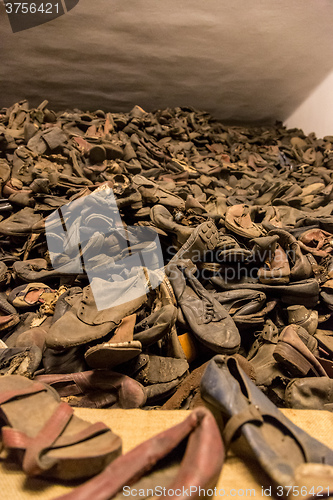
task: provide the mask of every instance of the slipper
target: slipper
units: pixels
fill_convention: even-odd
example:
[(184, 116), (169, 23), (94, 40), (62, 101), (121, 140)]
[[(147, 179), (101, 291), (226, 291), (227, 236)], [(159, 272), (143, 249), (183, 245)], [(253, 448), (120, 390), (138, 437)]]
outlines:
[[(195, 408), (184, 421), (153, 437), (117, 459), (100, 474), (67, 494), (60, 496), (57, 500), (109, 500), (119, 493), (132, 498), (142, 491), (148, 491), (146, 497), (151, 496), (151, 491), (157, 491), (156, 496), (161, 496), (164, 487), (166, 492), (163, 496), (173, 500), (197, 499), (202, 498), (202, 491), (213, 492), (219, 476), (224, 460), (224, 448), (217, 425), (211, 413), (205, 407)], [(179, 465), (179, 456), (183, 457)], [(133, 495), (130, 494), (133, 487)]]
[(287, 485), (292, 484), (295, 469), (300, 465), (308, 462), (329, 464), (333, 466), (333, 451), (309, 435), (290, 421), (256, 386), (239, 366), (235, 358), (218, 355), (211, 360), (201, 381), (201, 394), (204, 400), (211, 404), (220, 411), (225, 418), (225, 426), (223, 432), (223, 437), (226, 448), (230, 446), (235, 437), (241, 433), (262, 469), (269, 476), (272, 486)]
[(112, 460), (121, 454), (121, 439), (102, 423), (90, 424), (74, 416), (72, 408), (66, 403), (60, 402), (60, 398), (54, 389), (40, 382), (35, 382), (18, 375), (9, 375), (0, 378), (0, 400), (1, 414), (0, 419), (2, 443), (5, 449), (15, 451), (17, 458), (22, 464), (23, 471), (29, 476), (42, 475), (67, 480), (89, 477), (98, 473)]

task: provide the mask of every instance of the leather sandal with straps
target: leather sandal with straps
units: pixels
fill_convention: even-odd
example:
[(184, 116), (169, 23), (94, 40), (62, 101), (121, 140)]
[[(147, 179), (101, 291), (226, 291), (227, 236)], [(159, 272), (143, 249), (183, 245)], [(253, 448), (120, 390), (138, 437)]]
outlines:
[[(163, 498), (186, 500), (186, 498), (197, 499), (202, 498), (202, 491), (207, 488), (214, 488), (219, 476), (224, 460), (225, 453), (219, 430), (214, 418), (210, 411), (203, 407), (198, 407), (182, 422), (162, 432), (142, 443), (117, 459), (100, 474), (67, 494), (57, 498), (56, 500), (109, 500), (113, 498), (122, 498), (129, 486), (137, 491), (146, 490), (149, 497), (155, 499), (161, 494), (151, 497), (149, 492), (155, 491), (159, 493), (159, 489), (164, 488)], [(186, 447), (180, 446), (187, 440)]]
[(116, 435), (102, 422), (91, 424), (80, 419), (73, 414), (74, 410), (66, 403), (60, 402), (60, 398), (54, 389), (40, 382), (35, 382), (18, 375), (10, 375), (0, 378), (0, 420), (2, 447), (8, 450), (15, 450), (17, 459), (22, 463), (23, 470), (28, 476), (42, 475), (67, 480), (90, 477), (100, 472), (110, 462), (121, 454), (122, 443), (120, 437)]

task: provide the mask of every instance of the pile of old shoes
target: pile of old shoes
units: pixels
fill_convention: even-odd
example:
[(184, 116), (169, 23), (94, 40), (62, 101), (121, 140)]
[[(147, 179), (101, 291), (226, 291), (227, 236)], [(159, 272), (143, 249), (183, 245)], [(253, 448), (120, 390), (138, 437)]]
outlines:
[(82, 112), (78, 110), (54, 113), (45, 101), (35, 110), (25, 101), (0, 111), (0, 373), (21, 375), (49, 383), (72, 406), (106, 407), (191, 408), (200, 403), (199, 384), (207, 362), (215, 355), (233, 355), (261, 390), (279, 406), (333, 409), (333, 342), (333, 135), (320, 139), (296, 129), (288, 130), (280, 124), (264, 128), (227, 127), (206, 113), (183, 107), (147, 112), (137, 106), (128, 113)]

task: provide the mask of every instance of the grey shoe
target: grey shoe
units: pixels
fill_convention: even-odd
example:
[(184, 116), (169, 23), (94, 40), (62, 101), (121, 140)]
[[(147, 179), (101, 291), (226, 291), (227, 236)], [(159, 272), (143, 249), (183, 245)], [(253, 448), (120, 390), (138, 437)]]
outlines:
[(291, 380), (286, 389), (285, 394), (285, 400), (287, 407), (291, 408), (300, 409), (327, 410), (333, 412), (333, 380), (328, 377), (306, 377), (304, 378), (298, 378)]
[(289, 323), (301, 326), (307, 330), (310, 335), (314, 335), (316, 331), (318, 324), (318, 311), (313, 310), (309, 311), (305, 306), (299, 305), (295, 305), (287, 307), (288, 317)]
[[(237, 327), (224, 307), (217, 301), (212, 293), (208, 292), (194, 276), (193, 271), (195, 270), (191, 261), (180, 261), (177, 263), (171, 263), (166, 267), (166, 272), (172, 285), (179, 305), (195, 337), (207, 347), (214, 352), (221, 353), (233, 353), (238, 351), (240, 344), (240, 336)], [(192, 266), (191, 271), (189, 266)]]

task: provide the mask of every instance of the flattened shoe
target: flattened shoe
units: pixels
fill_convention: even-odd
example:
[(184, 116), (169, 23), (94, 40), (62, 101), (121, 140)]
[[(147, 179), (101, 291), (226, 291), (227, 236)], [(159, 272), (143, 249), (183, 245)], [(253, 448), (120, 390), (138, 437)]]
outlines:
[(280, 299), (284, 303), (293, 305), (298, 304), (304, 305), (308, 307), (312, 307), (316, 306), (319, 300), (319, 294), (320, 288), (317, 280), (311, 278), (297, 282), (290, 283), (286, 285), (268, 285), (255, 282), (228, 283), (220, 277), (215, 276), (210, 279), (213, 284), (218, 286), (224, 290), (247, 289), (251, 289), (261, 291), (272, 296)]
[(10, 273), (9, 273), (7, 265), (2, 261), (0, 261), (0, 288), (5, 285), (10, 277)]
[[(283, 365), (294, 377), (305, 376), (311, 373), (317, 376), (328, 376), (324, 369), (316, 358), (298, 335), (297, 330), (303, 328), (296, 325), (288, 325), (281, 333), (273, 354), (274, 358), (278, 363)], [(310, 340), (314, 340), (311, 336)]]
[(27, 207), (1, 221), (0, 224), (0, 234), (11, 236), (24, 235), (28, 234), (32, 232), (32, 227), (42, 219), (41, 215), (35, 213), (34, 208)]
[(165, 402), (161, 408), (161, 410), (192, 409), (199, 406), (203, 406), (203, 402), (200, 395), (200, 384), (202, 376), (207, 366), (208, 362), (207, 362), (192, 371), (179, 385), (176, 392), (172, 396), (172, 397)]
[(25, 376), (32, 379), (34, 373), (38, 368), (42, 359), (42, 351), (36, 346), (26, 347), (0, 348), (0, 375), (8, 375), (12, 374)]
[(55, 269), (47, 269), (48, 265), (46, 259), (37, 258), (35, 259), (31, 259), (24, 261), (18, 261), (14, 263), (13, 268), (14, 274), (22, 280), (29, 283), (34, 282), (43, 282), (57, 278), (60, 278), (64, 276), (73, 276), (84, 275), (81, 265), (76, 262), (70, 262)]
[(7, 330), (14, 326), (18, 324), (20, 320), (15, 308), (8, 302), (5, 292), (1, 292), (0, 295), (0, 332)]
[(288, 319), (290, 324), (300, 325), (307, 330), (310, 335), (314, 335), (317, 329), (318, 325), (318, 311), (314, 310), (310, 311), (302, 305), (295, 305), (287, 307)]
[(322, 498), (333, 498), (333, 466), (322, 464), (311, 464), (304, 464), (298, 467), (295, 472), (294, 483), (298, 487), (292, 488), (288, 497), (288, 500), (299, 500), (300, 496), (298, 492), (302, 492), (302, 500), (314, 500)]
[(142, 198), (146, 200), (146, 202), (153, 204), (159, 203), (166, 206), (171, 207), (183, 209), (185, 208), (185, 201), (178, 196), (163, 188), (157, 183), (141, 175), (136, 174), (132, 179), (133, 184), (135, 188), (139, 191), (142, 196)]
[(171, 357), (167, 357), (154, 355), (145, 355), (148, 357), (148, 361), (134, 377), (138, 381), (145, 386), (156, 384), (167, 383), (176, 380), (180, 381), (188, 371), (189, 365), (185, 359), (179, 359)]
[(133, 340), (139, 341), (145, 347), (152, 345), (169, 333), (176, 321), (177, 317), (177, 309), (173, 304), (168, 304), (163, 306), (135, 325), (134, 330)]
[(202, 379), (201, 386), (201, 393), (204, 400), (211, 404), (221, 412), (225, 420), (225, 426), (223, 432), (223, 438), (227, 449), (236, 436), (242, 434), (262, 469), (269, 477), (274, 487), (293, 484), (294, 472), (299, 465), (310, 462), (333, 465), (333, 451), (298, 427), (282, 414), (278, 409), (255, 385), (246, 375), (239, 366), (235, 358), (224, 356), (215, 356), (210, 362)]
[(177, 239), (180, 244), (183, 244), (190, 236), (194, 228), (192, 228), (178, 224), (174, 219), (174, 218), (167, 208), (162, 205), (157, 204), (152, 207), (150, 211), (150, 217), (155, 226), (165, 231), (174, 233), (177, 235)]
[(15, 307), (19, 309), (25, 309), (42, 304), (48, 299), (56, 298), (56, 292), (43, 283), (30, 283), (32, 284), (18, 286), (11, 291), (8, 297), (8, 301)]

